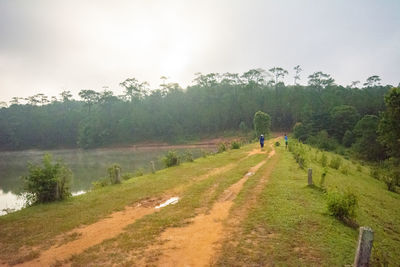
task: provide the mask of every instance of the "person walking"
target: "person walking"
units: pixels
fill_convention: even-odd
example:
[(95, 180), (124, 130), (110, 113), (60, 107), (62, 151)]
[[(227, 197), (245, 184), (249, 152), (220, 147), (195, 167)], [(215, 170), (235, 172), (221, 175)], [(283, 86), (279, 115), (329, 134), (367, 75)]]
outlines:
[(285, 133), (284, 137), (285, 143), (285, 147), (287, 150), (288, 146), (288, 137)]
[(260, 138), (260, 142), (261, 150), (264, 146), (264, 135), (261, 135)]

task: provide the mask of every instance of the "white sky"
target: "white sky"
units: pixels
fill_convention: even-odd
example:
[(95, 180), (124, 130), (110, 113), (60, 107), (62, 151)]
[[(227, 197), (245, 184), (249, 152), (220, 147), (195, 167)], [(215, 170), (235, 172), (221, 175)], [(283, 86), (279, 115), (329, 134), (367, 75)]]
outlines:
[(82, 89), (102, 90), (105, 85), (119, 95), (122, 91), (118, 84), (129, 77), (135, 77), (141, 81), (148, 81), (154, 89), (160, 84), (160, 76), (166, 76), (185, 87), (191, 83), (196, 72), (208, 73), (213, 72), (242, 72), (258, 67), (266, 69), (276, 66), (289, 70), (288, 84), (293, 82), (293, 67), (299, 63), (303, 69), (301, 84), (306, 84), (308, 75), (316, 71), (321, 71), (331, 74), (339, 84), (346, 85), (355, 80), (363, 81), (371, 75), (380, 75), (384, 84), (397, 85), (400, 81), (400, 0), (282, 0), (278, 1), (236, 0), (144, 0), (140, 1), (38, 0), (0, 0), (0, 101), (8, 101), (14, 96), (25, 97), (40, 93), (57, 96), (62, 90), (70, 90), (76, 95)]

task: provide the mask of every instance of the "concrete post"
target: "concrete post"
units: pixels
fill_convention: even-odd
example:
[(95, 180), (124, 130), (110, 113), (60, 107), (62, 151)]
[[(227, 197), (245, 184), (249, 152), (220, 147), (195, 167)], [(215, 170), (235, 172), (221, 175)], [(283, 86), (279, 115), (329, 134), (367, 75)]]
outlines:
[(371, 228), (367, 227), (360, 227), (358, 244), (356, 254), (355, 253), (354, 267), (365, 267), (369, 266), (369, 261), (373, 244), (374, 234), (373, 230)]
[(155, 173), (156, 171), (154, 161), (149, 162), (151, 163), (151, 167), (152, 173)]
[(121, 174), (121, 169), (118, 167), (117, 166), (115, 170), (116, 178), (116, 183), (121, 183), (121, 177), (120, 172)]
[(310, 167), (308, 170), (308, 185), (312, 185), (313, 184), (312, 177), (312, 170)]

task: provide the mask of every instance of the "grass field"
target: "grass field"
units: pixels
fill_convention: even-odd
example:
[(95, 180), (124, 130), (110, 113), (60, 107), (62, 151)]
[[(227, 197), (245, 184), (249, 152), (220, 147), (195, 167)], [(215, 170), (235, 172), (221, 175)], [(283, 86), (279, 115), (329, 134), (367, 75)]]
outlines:
[[(371, 177), (369, 166), (361, 166), (358, 162), (342, 159), (342, 165), (338, 170), (326, 167), (325, 191), (319, 188), (320, 177), (324, 169), (321, 164), (322, 153), (305, 145), (307, 168), (312, 168), (315, 186), (308, 187), (306, 170), (299, 168), (291, 153), (282, 147), (277, 147), (275, 159), (267, 161), (245, 184), (237, 197), (225, 224), (226, 232), (221, 238), (221, 243), (210, 263), (219, 266), (267, 266), (271, 265), (339, 266), (353, 263), (359, 229), (350, 226), (330, 215), (327, 209), (327, 192), (351, 190), (358, 198), (355, 221), (358, 225), (373, 227), (375, 238), (372, 259), (374, 265), (393, 266), (400, 262), (400, 224), (400, 195), (386, 190), (384, 183)], [(160, 199), (167, 196), (180, 196), (180, 202), (143, 217), (125, 227), (123, 232), (72, 257), (68, 260), (57, 264), (69, 263), (73, 266), (93, 266), (117, 264), (121, 266), (144, 265), (155, 265), (162, 251), (152, 248), (160, 242), (159, 237), (168, 227), (183, 227), (191, 223), (191, 219), (199, 214), (207, 213), (227, 188), (241, 179), (251, 168), (265, 159), (265, 154), (248, 154), (258, 147), (255, 143), (238, 149), (210, 156), (126, 181), (120, 185), (108, 186), (62, 202), (35, 206), (15, 213), (0, 217), (0, 264), (14, 264), (29, 261), (40, 256), (41, 252), (56, 244), (67, 243), (80, 237), (75, 235), (62, 235), (80, 226), (94, 223), (125, 207), (146, 199)], [(329, 162), (335, 155), (325, 152)]]

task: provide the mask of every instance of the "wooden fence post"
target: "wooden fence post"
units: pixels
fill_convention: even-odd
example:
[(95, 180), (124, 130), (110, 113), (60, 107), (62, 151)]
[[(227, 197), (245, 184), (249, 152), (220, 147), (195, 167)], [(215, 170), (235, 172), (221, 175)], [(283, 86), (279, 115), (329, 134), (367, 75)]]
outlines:
[(313, 184), (312, 177), (312, 170), (310, 167), (308, 170), (308, 185), (312, 185)]
[(360, 227), (358, 244), (355, 256), (354, 265), (354, 267), (364, 267), (369, 266), (369, 261), (373, 244), (374, 234), (373, 230), (371, 228), (367, 227)]

